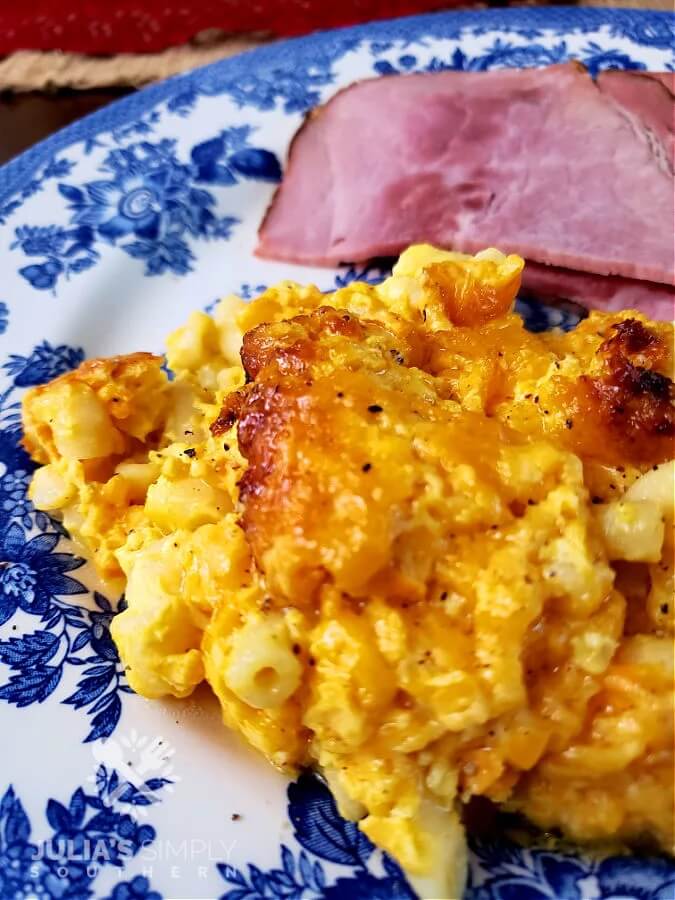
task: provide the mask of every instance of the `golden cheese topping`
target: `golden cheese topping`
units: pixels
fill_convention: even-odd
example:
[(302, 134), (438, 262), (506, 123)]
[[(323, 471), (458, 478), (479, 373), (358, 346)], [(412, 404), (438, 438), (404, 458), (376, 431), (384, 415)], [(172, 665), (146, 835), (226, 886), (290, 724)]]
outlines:
[(128, 607), (111, 626), (133, 689), (148, 697), (186, 696), (205, 678), (221, 701), (224, 720), (280, 769), (320, 766), (344, 814), (356, 819), (374, 842), (395, 856), (424, 896), (458, 896), (464, 876), (465, 850), (457, 805), (479, 794), (581, 841), (652, 839), (662, 850), (673, 853), (673, 441), (672, 328), (636, 313), (593, 314), (570, 333), (529, 334), (512, 310), (523, 262), (490, 249), (472, 258), (419, 245), (404, 252), (391, 277), (378, 286), (354, 283), (329, 295), (285, 281), (249, 304), (228, 296), (210, 316), (197, 312), (167, 340), (171, 383), (148, 353), (91, 362), (25, 396), (26, 447), (40, 463), (30, 493), (36, 506), (61, 513), (68, 530), (86, 547), (104, 577), (126, 591)]

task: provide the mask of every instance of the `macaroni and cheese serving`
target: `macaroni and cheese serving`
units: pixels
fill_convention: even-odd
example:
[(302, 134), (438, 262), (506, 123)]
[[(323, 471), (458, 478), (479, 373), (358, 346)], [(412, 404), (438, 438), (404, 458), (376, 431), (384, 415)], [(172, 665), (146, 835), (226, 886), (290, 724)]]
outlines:
[(143, 353), (91, 361), (26, 395), (23, 409), (26, 447), (39, 463), (30, 492), (36, 507), (58, 512), (109, 583), (126, 591), (128, 608), (113, 621), (112, 632), (134, 689), (146, 697), (185, 696), (206, 679), (221, 703), (224, 720), (276, 766), (289, 771), (312, 765), (324, 774), (341, 811), (400, 863), (422, 897), (460, 897), (467, 858), (460, 806), (479, 795), (579, 841), (650, 842), (673, 854), (673, 331), (636, 313), (592, 314), (569, 333), (530, 334), (512, 309), (524, 262), (491, 249), (471, 258), (418, 245), (407, 250), (382, 285), (352, 283), (330, 295), (286, 281), (247, 304), (235, 297), (224, 298), (211, 316), (196, 311), (168, 340), (169, 382), (158, 357)]

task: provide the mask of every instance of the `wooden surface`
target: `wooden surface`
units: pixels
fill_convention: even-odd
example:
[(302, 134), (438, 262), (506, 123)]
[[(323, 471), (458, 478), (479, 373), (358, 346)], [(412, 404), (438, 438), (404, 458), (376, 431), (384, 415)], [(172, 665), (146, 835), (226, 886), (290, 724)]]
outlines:
[(121, 89), (102, 89), (87, 91), (74, 91), (70, 90), (51, 93), (32, 92), (20, 94), (5, 92), (0, 94), (0, 165), (48, 135), (92, 111), (125, 95), (130, 91)]

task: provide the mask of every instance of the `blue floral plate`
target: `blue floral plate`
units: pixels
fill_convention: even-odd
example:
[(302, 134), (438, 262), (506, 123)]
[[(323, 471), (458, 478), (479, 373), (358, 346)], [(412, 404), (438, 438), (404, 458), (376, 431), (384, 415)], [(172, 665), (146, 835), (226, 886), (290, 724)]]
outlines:
[[(402, 72), (542, 66), (577, 57), (593, 72), (606, 68), (673, 70), (674, 19), (670, 14), (623, 10), (556, 8), (437, 14), (332, 32), (271, 46), (150, 87), (69, 127), (0, 169), (0, 595), (0, 898), (151, 900), (178, 898), (333, 900), (414, 897), (398, 867), (341, 818), (323, 784), (307, 775), (290, 785), (220, 726), (218, 713), (206, 692), (184, 702), (149, 703), (130, 692), (108, 629), (119, 599), (105, 595), (57, 522), (33, 509), (25, 494), (32, 465), (20, 445), (19, 403), (22, 391), (72, 368), (86, 356), (162, 348), (162, 338), (191, 311), (232, 290), (247, 297), (283, 277), (315, 282), (327, 289), (357, 277), (379, 278), (378, 270), (319, 270), (259, 261), (252, 256), (255, 232), (280, 174), (289, 141), (308, 110), (353, 80)], [(675, 896), (675, 867), (661, 860), (597, 857), (474, 837), (467, 900), (600, 900), (672, 900)], [(524, 303), (520, 308), (533, 329), (574, 324), (572, 313)]]

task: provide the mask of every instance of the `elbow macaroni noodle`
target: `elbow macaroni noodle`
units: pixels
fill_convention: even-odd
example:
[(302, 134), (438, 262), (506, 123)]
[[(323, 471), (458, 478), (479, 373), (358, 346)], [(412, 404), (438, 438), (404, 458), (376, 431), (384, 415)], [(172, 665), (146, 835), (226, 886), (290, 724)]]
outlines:
[(251, 620), (232, 634), (229, 662), (226, 667), (224, 677), (226, 686), (244, 702), (257, 709), (273, 709), (280, 706), (289, 699), (298, 688), (301, 678), (301, 665), (293, 653), (290, 637), (282, 616), (271, 615), (258, 621)]

